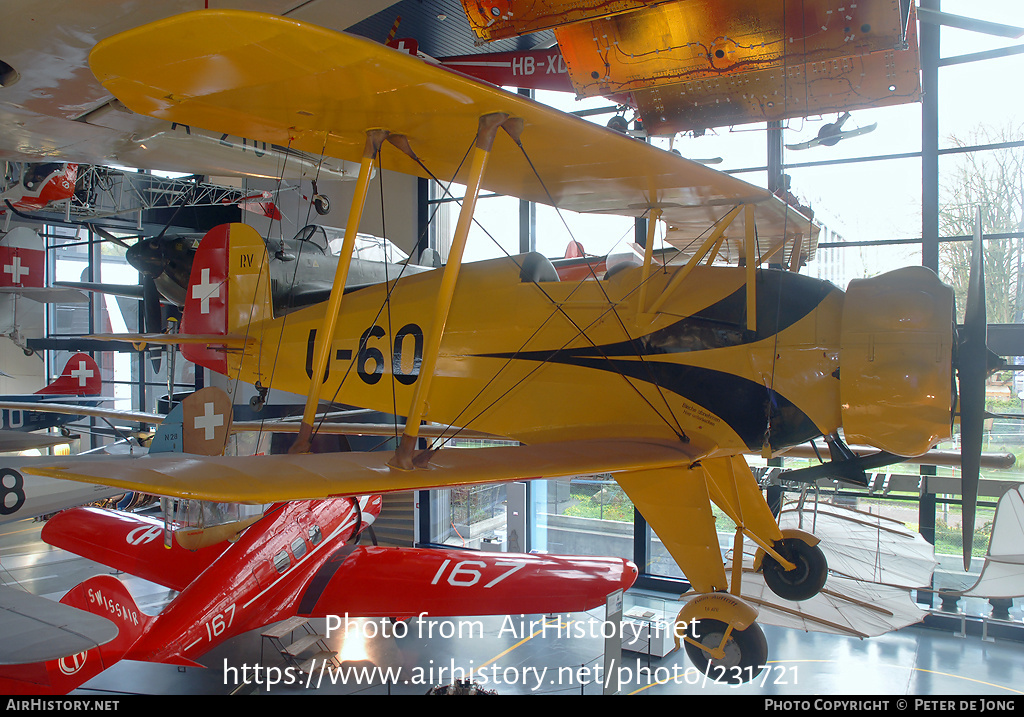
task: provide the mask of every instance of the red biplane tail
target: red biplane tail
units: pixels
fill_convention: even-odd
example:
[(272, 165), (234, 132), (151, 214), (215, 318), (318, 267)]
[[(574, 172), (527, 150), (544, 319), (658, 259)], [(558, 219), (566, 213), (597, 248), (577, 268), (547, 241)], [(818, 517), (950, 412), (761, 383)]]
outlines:
[(5, 666), (0, 674), (0, 689), (6, 694), (66, 694), (123, 659), (155, 618), (143, 614), (122, 583), (111, 575), (99, 575), (80, 584), (67, 593), (60, 603), (112, 620), (118, 626), (118, 635), (110, 642), (83, 652), (43, 663)]
[(98, 395), (102, 388), (102, 381), (98, 365), (92, 357), (84, 353), (76, 353), (67, 362), (60, 376), (47, 386), (37, 391), (36, 394), (49, 395)]
[(180, 350), (186, 359), (222, 374), (227, 374), (227, 352), (240, 350), (240, 343), (247, 339), (261, 339), (250, 335), (250, 326), (263, 320), (272, 318), (273, 313), (270, 298), (269, 260), (264, 240), (254, 229), (244, 224), (232, 223), (217, 226), (209, 231), (200, 243), (193, 260), (189, 284), (179, 334), (211, 337), (223, 335), (227, 339), (222, 345), (211, 339), (203, 343), (183, 343)]

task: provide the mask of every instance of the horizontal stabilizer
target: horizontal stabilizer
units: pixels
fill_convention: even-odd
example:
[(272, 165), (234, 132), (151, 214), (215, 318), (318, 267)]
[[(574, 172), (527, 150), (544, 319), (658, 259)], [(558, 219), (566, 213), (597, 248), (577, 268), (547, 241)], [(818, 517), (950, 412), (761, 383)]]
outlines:
[(161, 521), (153, 518), (92, 507), (80, 507), (61, 512), (46, 522), (40, 537), (47, 543), (115, 569), (144, 579), (174, 590), (183, 590), (224, 551), (228, 544), (224, 542), (192, 552), (183, 548), (175, 541), (170, 549), (164, 547), (163, 536), (164, 527)]
[(87, 336), (88, 339), (100, 341), (118, 341), (134, 343), (140, 351), (149, 345), (214, 345), (229, 348), (240, 349), (253, 346), (257, 343), (255, 338), (247, 337), (241, 335), (153, 333), (155, 334), (96, 334)]
[(71, 656), (105, 644), (117, 637), (118, 629), (114, 623), (105, 618), (6, 586), (0, 586), (0, 634), (4, 635), (0, 643), (0, 665), (10, 665), (42, 662)]
[(380, 547), (359, 547), (339, 550), (312, 579), (300, 602), (297, 613), (303, 617), (347, 614), (351, 616), (407, 618), (425, 613), (432, 616), (511, 615), (580, 612), (603, 605), (608, 595), (618, 589), (629, 589), (637, 575), (637, 566), (621, 558), (494, 553), (462, 550)]
[(144, 289), (142, 285), (138, 284), (112, 284), (96, 282), (54, 282), (54, 286), (77, 290), (76, 294), (85, 291), (101, 293), (132, 298), (142, 299)]
[(41, 303), (61, 303), (65, 304), (76, 303), (87, 303), (89, 299), (87, 295), (77, 290), (71, 288), (51, 287), (0, 287), (0, 293), (11, 293)]
[(572, 475), (642, 470), (687, 465), (692, 461), (687, 444), (667, 440), (613, 439), (572, 441), (537, 445), (443, 450), (433, 455), (428, 468), (405, 471), (389, 467), (390, 452), (246, 456), (214, 456), (148, 455), (132, 461), (85, 463), (56, 457), (50, 466), (25, 468), (30, 474), (107, 485), (166, 496), (225, 502), (261, 503), (370, 494)]

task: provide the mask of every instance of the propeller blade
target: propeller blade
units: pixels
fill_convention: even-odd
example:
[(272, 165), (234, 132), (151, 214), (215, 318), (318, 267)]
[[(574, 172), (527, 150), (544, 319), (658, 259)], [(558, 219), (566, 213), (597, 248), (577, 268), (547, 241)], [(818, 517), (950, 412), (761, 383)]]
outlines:
[(961, 423), (962, 509), (963, 560), (965, 571), (970, 568), (975, 524), (985, 412), (985, 383), (988, 372), (987, 325), (984, 279), (984, 264), (981, 227), (981, 213), (979, 208), (975, 223), (964, 324), (958, 333), (958, 368)]
[[(145, 274), (140, 274), (143, 284), (143, 318), (146, 333), (163, 333), (163, 315), (161, 307), (161, 297), (154, 278)], [(149, 350), (152, 365), (155, 372), (159, 372), (162, 362), (162, 350), (153, 350), (154, 347)]]
[(121, 238), (115, 236), (101, 226), (89, 224), (89, 227), (106, 241), (113, 242), (126, 249), (130, 248), (131, 245), (126, 242)]
[(151, 276), (142, 275), (143, 287), (144, 328), (147, 333), (161, 333), (163, 330), (163, 322), (161, 308), (160, 304), (161, 300), (161, 296), (157, 288), (155, 280)]

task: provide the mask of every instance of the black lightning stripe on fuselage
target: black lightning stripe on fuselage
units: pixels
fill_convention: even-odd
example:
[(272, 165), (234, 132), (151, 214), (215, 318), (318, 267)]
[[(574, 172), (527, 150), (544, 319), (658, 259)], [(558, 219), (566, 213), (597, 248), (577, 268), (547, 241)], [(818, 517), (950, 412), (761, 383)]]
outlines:
[(766, 440), (774, 447), (796, 445), (820, 434), (819, 429), (804, 412), (782, 395), (754, 381), (714, 369), (657, 361), (657, 355), (711, 350), (752, 344), (772, 337), (809, 315), (836, 288), (825, 282), (789, 272), (769, 270), (757, 273), (757, 331), (746, 330), (746, 287), (742, 286), (728, 296), (697, 313), (637, 339), (602, 345), (560, 350), (485, 354), (478, 356), (554, 362), (614, 372), (659, 386), (707, 410), (727, 423), (751, 450), (759, 450)]

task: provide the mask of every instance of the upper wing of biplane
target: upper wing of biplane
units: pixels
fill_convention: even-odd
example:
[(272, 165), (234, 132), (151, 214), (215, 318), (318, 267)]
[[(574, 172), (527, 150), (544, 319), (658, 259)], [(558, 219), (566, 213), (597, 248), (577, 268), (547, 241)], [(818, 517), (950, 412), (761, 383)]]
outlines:
[[(361, 161), (369, 128), (386, 129), (395, 145), (381, 151), (381, 167), (409, 174), (465, 183), (471, 170), (464, 158), (483, 114), (504, 113), (523, 122), (517, 141), (496, 140), (482, 188), (568, 210), (641, 217), (657, 211), (687, 246), (717, 224), (737, 205), (755, 205), (759, 255), (775, 253), (783, 240), (800, 246), (800, 260), (812, 259), (817, 227), (768, 191), (634, 139), (364, 39), (275, 16), (241, 11), (196, 11), (143, 26), (100, 42), (90, 56), (91, 67), (104, 86), (133, 111), (163, 119), (233, 133), (337, 158)], [(741, 213), (731, 228), (743, 238), (745, 217)]]

